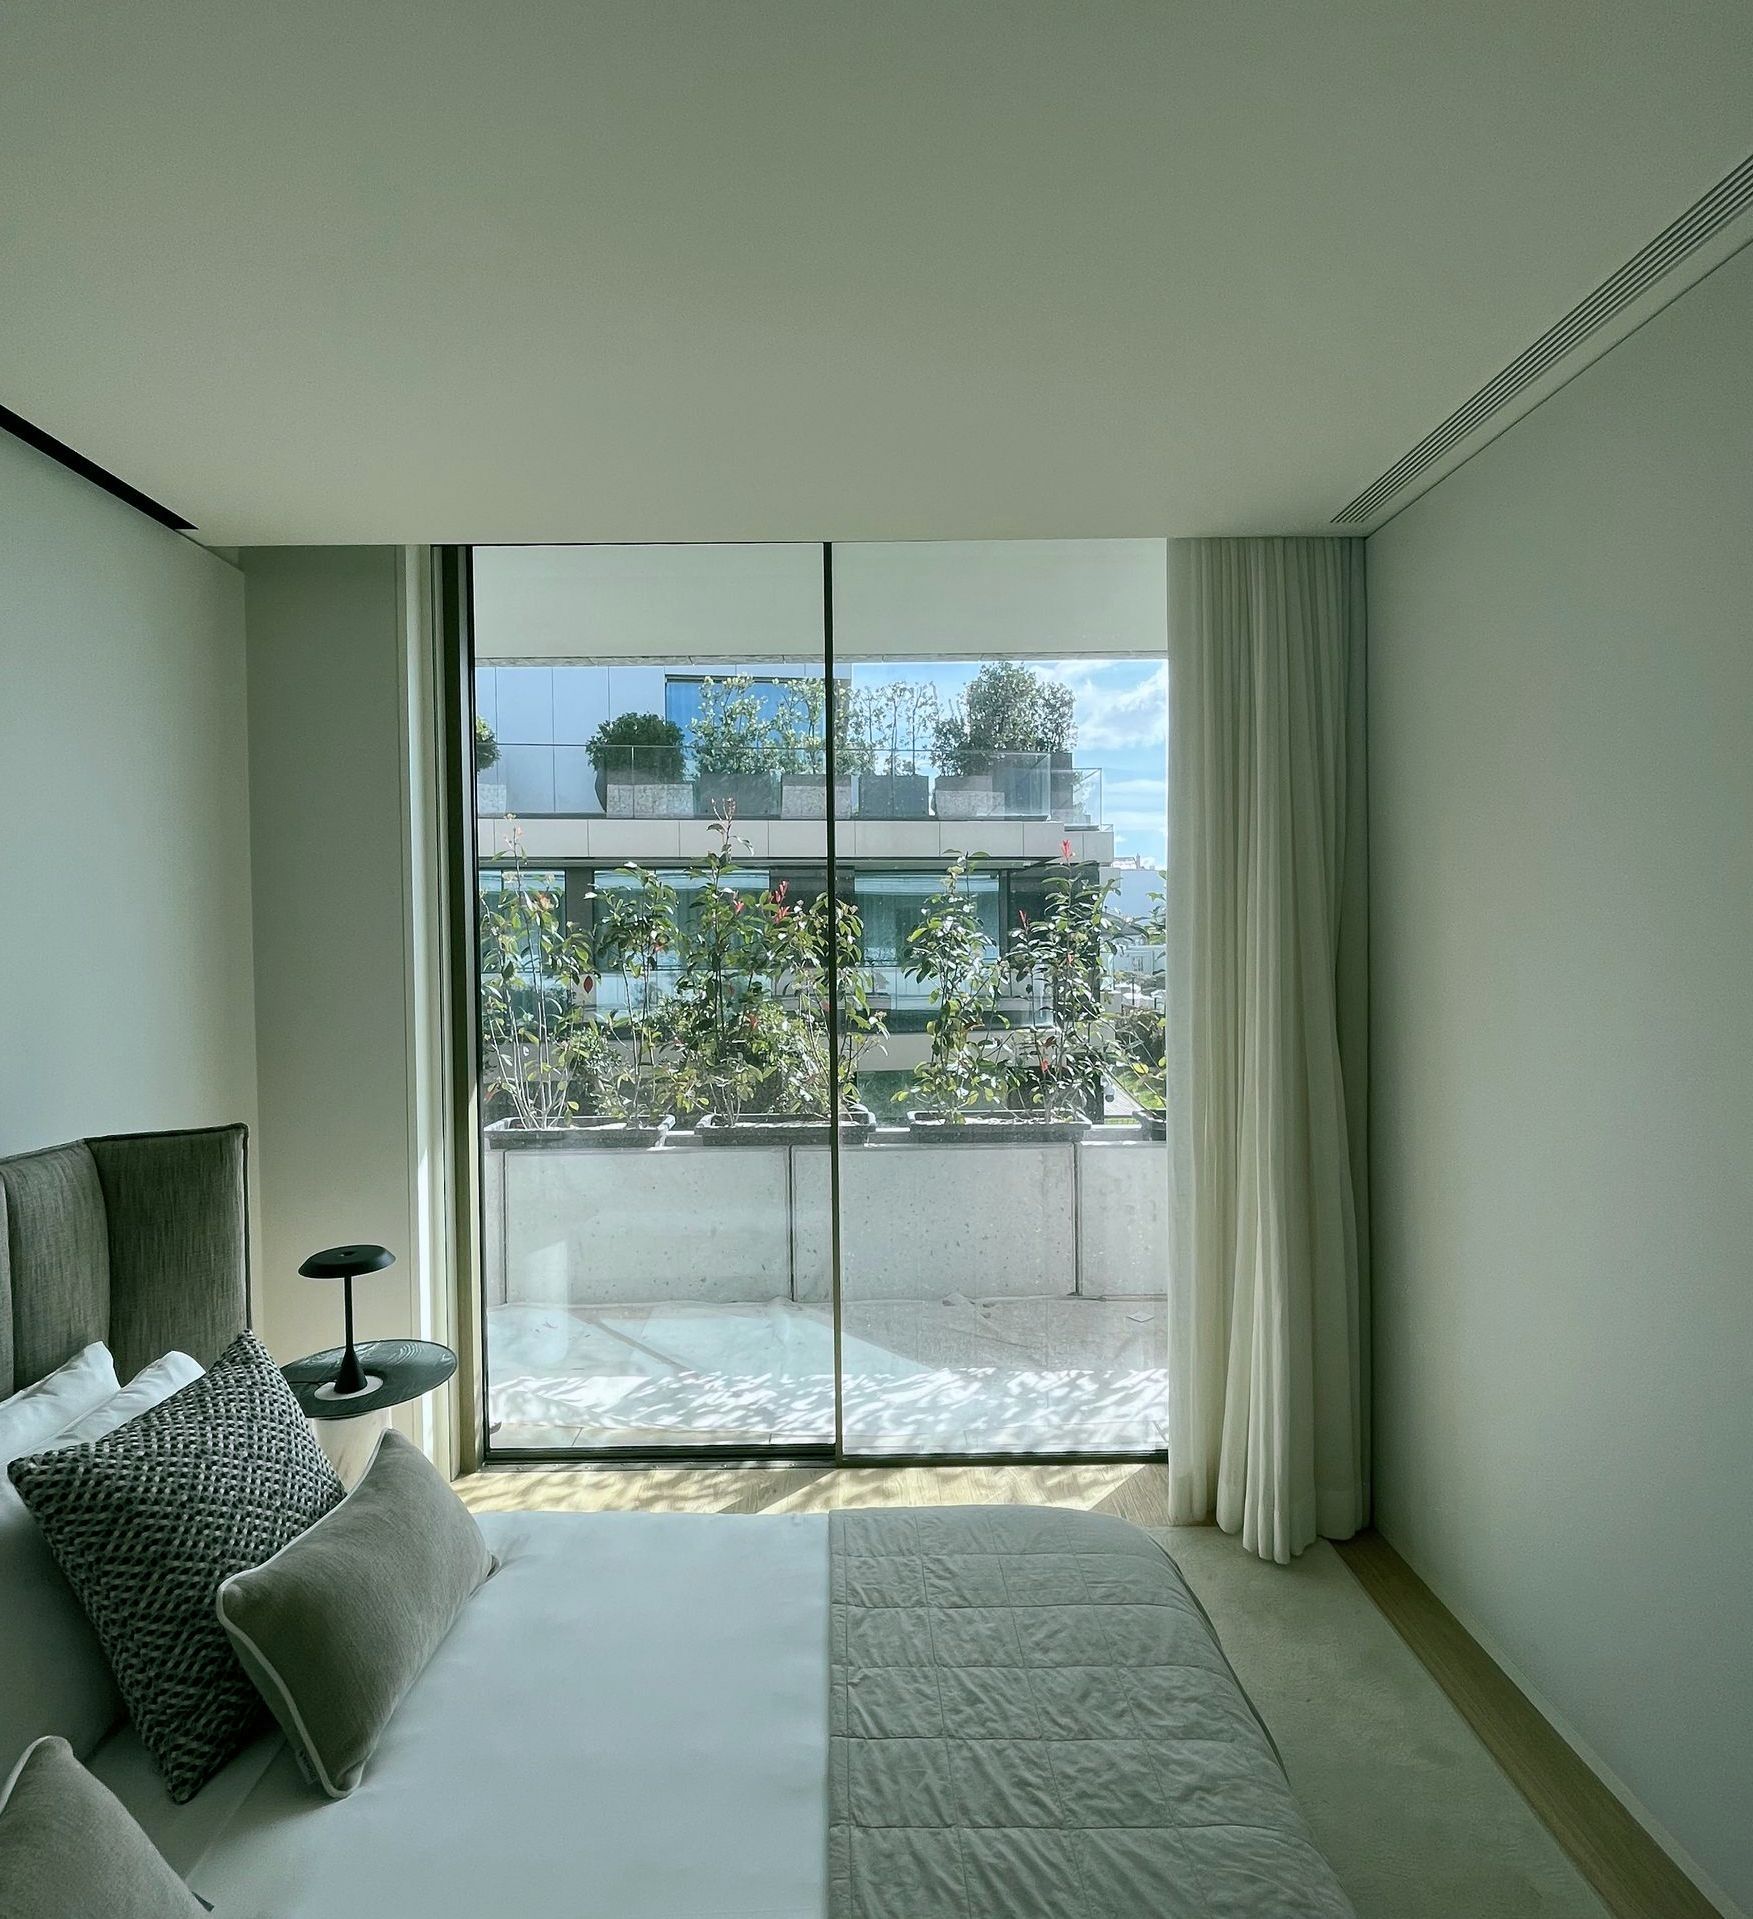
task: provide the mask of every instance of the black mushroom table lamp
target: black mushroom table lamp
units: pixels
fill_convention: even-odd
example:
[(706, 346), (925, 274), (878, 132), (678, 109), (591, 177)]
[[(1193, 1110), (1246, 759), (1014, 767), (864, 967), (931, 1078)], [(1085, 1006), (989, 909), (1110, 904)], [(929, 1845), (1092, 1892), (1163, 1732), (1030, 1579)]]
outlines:
[(381, 1245), (351, 1244), (329, 1248), (309, 1256), (298, 1268), (303, 1277), (326, 1281), (341, 1280), (344, 1287), (345, 1311), (345, 1345), (333, 1379), (316, 1387), (314, 1396), (323, 1400), (350, 1400), (375, 1391), (384, 1383), (364, 1370), (355, 1344), (352, 1283), (360, 1275), (382, 1271), (394, 1264), (394, 1255)]

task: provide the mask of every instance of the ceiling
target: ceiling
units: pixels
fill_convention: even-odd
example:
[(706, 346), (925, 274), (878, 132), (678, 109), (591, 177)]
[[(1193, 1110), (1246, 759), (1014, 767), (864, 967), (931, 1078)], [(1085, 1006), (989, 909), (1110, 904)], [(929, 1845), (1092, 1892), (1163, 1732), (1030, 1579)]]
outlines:
[(1753, 148), (1753, 10), (1744, 1), (1284, 0), (617, 0), (278, 0), (8, 0), (0, 26), (0, 402), (191, 520), (210, 543), (986, 537), (1325, 531), (1340, 508)]

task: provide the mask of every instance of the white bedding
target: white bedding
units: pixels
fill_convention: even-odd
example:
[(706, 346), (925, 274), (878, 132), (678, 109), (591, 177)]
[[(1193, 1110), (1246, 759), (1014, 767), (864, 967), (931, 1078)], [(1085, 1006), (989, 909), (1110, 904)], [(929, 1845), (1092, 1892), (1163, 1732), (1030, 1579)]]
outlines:
[(123, 1722), (86, 1762), (90, 1770), (111, 1790), (147, 1832), (174, 1870), (186, 1879), (235, 1818), (245, 1800), (284, 1746), (277, 1731), (265, 1732), (241, 1752), (191, 1800), (180, 1806), (171, 1800), (157, 1766), (131, 1724)]
[[(389, 1725), (358, 1791), (332, 1803), (301, 1782), (289, 1751), (279, 1745), (188, 1878), (226, 1919), (290, 1919), (348, 1911), (425, 1919), (822, 1919), (826, 1906), (828, 1528), (825, 1515), (484, 1515), (481, 1525), (502, 1567), (473, 1600)], [(230, 1769), (197, 1797), (239, 1798)]]

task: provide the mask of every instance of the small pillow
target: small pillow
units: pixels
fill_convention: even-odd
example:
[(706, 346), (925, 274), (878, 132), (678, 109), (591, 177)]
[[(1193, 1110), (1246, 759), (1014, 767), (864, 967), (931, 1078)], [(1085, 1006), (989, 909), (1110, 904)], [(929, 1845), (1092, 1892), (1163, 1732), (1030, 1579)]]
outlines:
[(65, 1740), (49, 1736), (32, 1744), (0, 1794), (0, 1909), (11, 1919), (93, 1919), (94, 1915), (124, 1915), (128, 1919), (197, 1919), (206, 1909), (175, 1874), (120, 1802), (80, 1764)]
[[(0, 1708), (0, 1774), (10, 1770), (27, 1746), (43, 1735), (57, 1732), (72, 1741), (78, 1754), (90, 1753), (121, 1714), (121, 1704), (109, 1666), (86, 1618), (51, 1557), (45, 1538), (0, 1472)], [(61, 1429), (109, 1401), (119, 1389), (108, 1348), (95, 1342), (44, 1379), (0, 1402), (0, 1469), (16, 1457), (46, 1447)]]
[(218, 1590), (218, 1615), (241, 1661), (276, 1716), (308, 1777), (333, 1799), (355, 1789), (389, 1719), (472, 1595), (496, 1568), (475, 1521), (438, 1470), (405, 1437), (390, 1429), (381, 1438), (363, 1478), (340, 1506), (265, 1563), (227, 1579)]
[(134, 1417), (169, 1398), (171, 1394), (201, 1377), (204, 1369), (190, 1356), (174, 1349), (141, 1370), (128, 1385), (57, 1433), (50, 1444), (56, 1449), (101, 1439)]
[(245, 1333), (199, 1379), (94, 1443), (14, 1460), (7, 1470), (99, 1636), (140, 1739), (159, 1766), (173, 1802), (184, 1803), (245, 1743), (260, 1715), (260, 1703), (217, 1621), (213, 1599), (223, 1578), (267, 1559), (340, 1501), (344, 1491), (273, 1360), (255, 1336)]
[(0, 1462), (28, 1451), (120, 1390), (110, 1351), (102, 1342), (93, 1342), (44, 1378), (0, 1401)]

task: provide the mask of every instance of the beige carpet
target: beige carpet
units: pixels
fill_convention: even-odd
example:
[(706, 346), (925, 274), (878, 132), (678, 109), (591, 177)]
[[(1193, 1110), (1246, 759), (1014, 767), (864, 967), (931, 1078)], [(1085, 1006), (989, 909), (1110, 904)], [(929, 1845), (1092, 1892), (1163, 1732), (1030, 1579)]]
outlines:
[(1288, 1568), (1266, 1565), (1214, 1528), (1151, 1528), (1176, 1559), (1210, 1615), (1237, 1671), (1273, 1733), (1314, 1834), (1364, 1919), (1604, 1919), (1607, 1910), (1327, 1543), (1319, 1541)]

